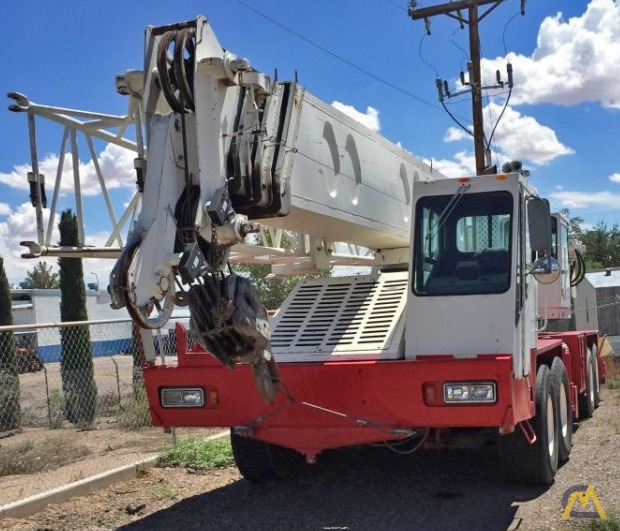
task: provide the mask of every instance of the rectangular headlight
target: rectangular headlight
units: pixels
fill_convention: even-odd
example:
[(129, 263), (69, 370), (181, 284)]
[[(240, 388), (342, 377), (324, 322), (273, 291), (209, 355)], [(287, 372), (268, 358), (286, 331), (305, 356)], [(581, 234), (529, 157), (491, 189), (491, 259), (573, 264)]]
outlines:
[(444, 395), (444, 402), (452, 404), (457, 403), (496, 403), (496, 386), (495, 382), (481, 382), (471, 381), (469, 382), (451, 382), (445, 383), (443, 387)]
[(160, 391), (161, 407), (175, 408), (173, 407), (200, 407), (204, 406), (204, 391), (200, 388), (162, 388)]

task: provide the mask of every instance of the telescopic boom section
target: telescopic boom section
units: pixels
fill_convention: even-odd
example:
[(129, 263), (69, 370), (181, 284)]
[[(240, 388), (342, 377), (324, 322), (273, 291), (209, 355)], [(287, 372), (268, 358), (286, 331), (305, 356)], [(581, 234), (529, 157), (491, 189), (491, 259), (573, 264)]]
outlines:
[(310, 234), (316, 249), (325, 248), (324, 266), (330, 266), (327, 242), (340, 241), (383, 250), (406, 248), (409, 243), (409, 223), (412, 180), (431, 179), (431, 169), (411, 155), (310, 94), (293, 82), (273, 82), (268, 76), (253, 69), (247, 59), (241, 59), (222, 48), (206, 19), (147, 29), (143, 101), (147, 125), (148, 160), (136, 158), (138, 181), (143, 184), (143, 207), (122, 254), (111, 273), (110, 285), (114, 308), (127, 307), (134, 320), (144, 328), (159, 328), (169, 319), (174, 305), (189, 302), (195, 338), (228, 365), (250, 362), (267, 398), (273, 394), (277, 370), (270, 354), (268, 317), (250, 284), (243, 278), (223, 275), (230, 248), (261, 228), (257, 219), (270, 226)]

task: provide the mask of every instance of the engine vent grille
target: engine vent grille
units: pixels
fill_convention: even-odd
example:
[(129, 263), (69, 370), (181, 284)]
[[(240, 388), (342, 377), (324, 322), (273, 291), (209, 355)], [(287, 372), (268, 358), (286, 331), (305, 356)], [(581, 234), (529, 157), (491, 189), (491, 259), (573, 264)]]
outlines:
[(398, 272), (363, 276), (305, 280), (297, 284), (272, 322), (272, 350), (278, 359), (288, 359), (291, 354), (309, 354), (305, 359), (317, 359), (316, 353), (332, 355), (358, 353), (364, 358), (373, 353), (380, 354), (381, 358), (398, 356), (399, 340), (393, 341), (397, 328), (402, 329), (402, 319), (407, 297), (407, 272)]

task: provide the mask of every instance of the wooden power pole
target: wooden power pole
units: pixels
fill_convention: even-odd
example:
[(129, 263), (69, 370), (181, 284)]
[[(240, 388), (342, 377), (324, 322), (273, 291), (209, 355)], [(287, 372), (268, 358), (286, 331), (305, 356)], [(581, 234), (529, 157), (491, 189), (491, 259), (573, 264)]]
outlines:
[[(461, 25), (468, 25), (469, 31), (470, 63), (470, 78), (468, 83), (471, 87), (472, 99), (473, 134), (475, 150), (476, 171), (479, 175), (484, 173), (485, 169), (491, 165), (490, 156), (487, 151), (483, 126), (482, 97), (482, 90), (480, 62), (480, 52), (479, 23), (504, 0), (459, 0), (439, 5), (416, 9), (416, 1), (412, 0), (408, 13), (413, 20), (425, 19), (427, 31), (430, 35), (430, 18), (437, 15), (444, 14), (458, 20)], [(492, 4), (481, 16), (479, 13), (479, 6)], [(468, 17), (462, 16), (462, 11), (467, 9)]]

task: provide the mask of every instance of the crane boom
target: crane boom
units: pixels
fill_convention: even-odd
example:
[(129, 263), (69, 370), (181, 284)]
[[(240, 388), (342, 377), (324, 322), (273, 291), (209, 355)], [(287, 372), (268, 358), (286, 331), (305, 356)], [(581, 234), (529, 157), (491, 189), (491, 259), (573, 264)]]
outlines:
[[(322, 265), (329, 267), (329, 243), (339, 241), (384, 250), (407, 248), (410, 235), (411, 186), (414, 180), (431, 180), (431, 169), (410, 154), (304, 90), (295, 82), (273, 82), (268, 76), (252, 68), (251, 63), (222, 48), (206, 18), (200, 16), (194, 21), (147, 29), (142, 99), (147, 127), (147, 156), (137, 158), (135, 164), (143, 194), (142, 210), (110, 277), (113, 308), (127, 307), (134, 320), (144, 328), (159, 328), (168, 320), (176, 303), (189, 301), (196, 338), (230, 366), (239, 361), (254, 362), (270, 361), (268, 321), (258, 298), (244, 278), (222, 275), (232, 246), (260, 230), (259, 220), (271, 226), (310, 234), (314, 251), (325, 251)], [(267, 381), (276, 373), (273, 364), (257, 378)], [(179, 276), (184, 287), (177, 291)]]

